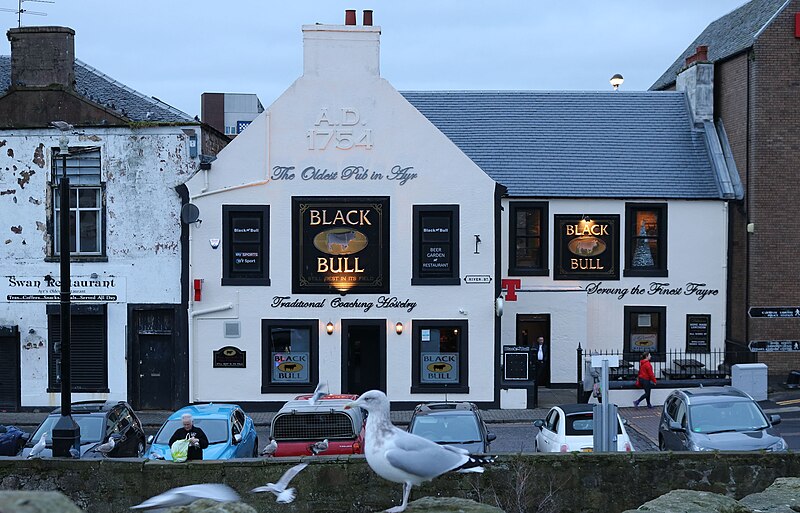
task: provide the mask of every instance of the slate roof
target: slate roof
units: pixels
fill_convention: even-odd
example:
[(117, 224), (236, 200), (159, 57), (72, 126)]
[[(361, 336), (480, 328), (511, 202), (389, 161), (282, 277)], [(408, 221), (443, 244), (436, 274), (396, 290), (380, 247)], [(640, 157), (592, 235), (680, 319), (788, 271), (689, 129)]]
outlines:
[(606, 198), (672, 198), (701, 199), (722, 197), (702, 132), (693, 128), (685, 95), (677, 92), (517, 91), (440, 91), (436, 92), (401, 92), (401, 94), (493, 179), (507, 187), (510, 196)]
[[(76, 90), (79, 94), (94, 102), (104, 106), (135, 122), (172, 123), (197, 123), (191, 116), (157, 99), (142, 94), (102, 73), (88, 64), (76, 59), (74, 68), (75, 72)], [(0, 94), (5, 93), (10, 86), (11, 60), (10, 56), (0, 56)]]
[(711, 23), (684, 51), (678, 58), (649, 89), (656, 90), (668, 87), (676, 81), (676, 76), (683, 68), (687, 57), (694, 54), (697, 46), (704, 45), (709, 46), (708, 57), (711, 62), (723, 60), (752, 47), (759, 33), (788, 4), (790, 0), (753, 0)]

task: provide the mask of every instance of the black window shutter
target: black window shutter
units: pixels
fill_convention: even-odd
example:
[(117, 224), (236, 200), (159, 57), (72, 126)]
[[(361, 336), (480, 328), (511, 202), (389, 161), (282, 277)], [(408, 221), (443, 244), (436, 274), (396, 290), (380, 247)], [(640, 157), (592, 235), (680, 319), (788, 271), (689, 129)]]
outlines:
[[(71, 315), (71, 371), (72, 391), (99, 392), (107, 391), (107, 360), (106, 321), (105, 308), (102, 315)], [(57, 371), (57, 362), (60, 358), (60, 344), (61, 338), (60, 315), (50, 315), (48, 320), (49, 348), (48, 366), (49, 370), (49, 388), (59, 390), (61, 385), (56, 379)]]

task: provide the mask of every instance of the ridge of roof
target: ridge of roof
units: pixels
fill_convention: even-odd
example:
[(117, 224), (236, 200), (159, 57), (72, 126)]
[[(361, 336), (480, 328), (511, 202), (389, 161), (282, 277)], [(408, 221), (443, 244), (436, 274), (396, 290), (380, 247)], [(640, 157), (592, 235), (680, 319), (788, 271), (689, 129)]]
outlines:
[(697, 46), (704, 45), (708, 46), (708, 58), (712, 62), (726, 59), (752, 47), (756, 39), (778, 14), (784, 10), (791, 0), (752, 0), (710, 23), (651, 86), (649, 90), (658, 90), (672, 85), (676, 80), (677, 74), (683, 69), (686, 58), (694, 53)]

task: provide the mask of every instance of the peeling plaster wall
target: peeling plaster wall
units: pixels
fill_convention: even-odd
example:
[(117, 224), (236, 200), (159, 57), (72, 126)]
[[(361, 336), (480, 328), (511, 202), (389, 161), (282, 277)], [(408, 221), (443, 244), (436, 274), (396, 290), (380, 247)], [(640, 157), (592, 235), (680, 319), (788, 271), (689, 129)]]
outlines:
[[(188, 140), (179, 127), (153, 127), (141, 129), (85, 129), (83, 135), (69, 135), (69, 147), (99, 147), (101, 152), (101, 171), (105, 189), (105, 244), (107, 261), (72, 262), (71, 276), (113, 276), (124, 278), (126, 289), (118, 302), (108, 304), (108, 394), (73, 394), (73, 400), (101, 398), (128, 399), (126, 349), (127, 303), (176, 304), (181, 302), (180, 198), (174, 188), (186, 181), (196, 170), (199, 160), (189, 157)], [(50, 187), (53, 148), (58, 148), (58, 130), (41, 130), (0, 131), (0, 279), (7, 281), (9, 276), (28, 277), (59, 276), (59, 261), (46, 262), (50, 244), (48, 212), (51, 208)], [(47, 322), (45, 302), (10, 302), (3, 295), (0, 299), (0, 325), (19, 325), (21, 334), (21, 406), (59, 405), (58, 394), (47, 394)]]

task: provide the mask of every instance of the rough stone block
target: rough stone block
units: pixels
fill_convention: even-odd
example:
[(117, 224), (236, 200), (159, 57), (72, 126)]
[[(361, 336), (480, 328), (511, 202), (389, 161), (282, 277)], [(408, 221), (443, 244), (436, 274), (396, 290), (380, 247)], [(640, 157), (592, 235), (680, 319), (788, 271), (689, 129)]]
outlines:
[(740, 503), (754, 511), (766, 513), (794, 513), (800, 510), (800, 478), (778, 478), (772, 485), (762, 492), (749, 495), (740, 500)]
[(54, 512), (65, 513), (82, 513), (82, 510), (77, 507), (72, 501), (60, 492), (48, 491), (0, 491), (0, 512), (27, 513), (50, 513)]
[(166, 510), (166, 513), (256, 513), (255, 509), (245, 503), (237, 502), (221, 503), (207, 499), (200, 499), (189, 505), (170, 508)]
[(708, 492), (689, 490), (675, 490), (644, 504), (637, 509), (624, 512), (629, 513), (645, 511), (656, 513), (753, 513), (753, 511), (729, 497)]
[(504, 513), (502, 509), (467, 499), (451, 497), (423, 497), (423, 498), (410, 502), (406, 511), (410, 513)]

